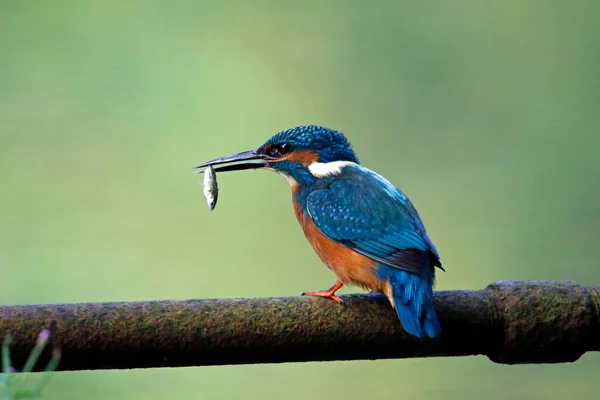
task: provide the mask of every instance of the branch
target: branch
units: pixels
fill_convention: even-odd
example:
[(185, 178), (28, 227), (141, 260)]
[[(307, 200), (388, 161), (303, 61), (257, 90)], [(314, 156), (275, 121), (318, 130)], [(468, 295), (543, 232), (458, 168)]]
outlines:
[(396, 315), (385, 298), (379, 295), (344, 295), (344, 306), (325, 299), (300, 297), (250, 299), (227, 299), (8, 306), (0, 307), (0, 334), (13, 334), (13, 358), (18, 366), (22, 364), (41, 329), (51, 329), (52, 343), (63, 348), (60, 370), (115, 369), (319, 361), (451, 356), (486, 355), (494, 362), (508, 364), (573, 362), (587, 351), (600, 351), (600, 286), (584, 287), (569, 281), (505, 281), (492, 284), (484, 290), (437, 291), (434, 304), (443, 329), (439, 338), (420, 340), (405, 333)]

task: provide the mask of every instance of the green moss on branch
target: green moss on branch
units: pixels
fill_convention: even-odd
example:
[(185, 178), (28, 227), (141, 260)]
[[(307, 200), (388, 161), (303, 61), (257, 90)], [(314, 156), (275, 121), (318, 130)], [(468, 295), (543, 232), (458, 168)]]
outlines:
[(492, 361), (502, 363), (547, 363), (576, 361), (585, 351), (600, 351), (600, 332), (599, 315), (600, 287), (584, 287), (568, 281), (507, 281), (495, 283), (480, 291), (440, 291), (435, 293), (435, 305), (443, 330), (442, 335), (435, 339), (420, 340), (405, 333), (388, 302), (379, 295), (345, 295), (343, 306), (325, 299), (301, 297), (249, 299), (210, 299), (196, 300), (12, 306), (0, 307), (0, 336), (9, 333), (13, 336), (13, 358), (22, 363), (28, 355), (28, 347), (42, 328), (53, 331), (52, 342), (64, 349), (60, 370), (114, 369), (261, 363), (450, 356), (487, 355)]

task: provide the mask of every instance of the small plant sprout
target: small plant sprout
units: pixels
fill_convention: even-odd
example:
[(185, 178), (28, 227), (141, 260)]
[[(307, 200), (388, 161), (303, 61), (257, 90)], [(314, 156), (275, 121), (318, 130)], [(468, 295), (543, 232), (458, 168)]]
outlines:
[(39, 381), (34, 389), (22, 389), (26, 378), (21, 374), (31, 372), (49, 339), (51, 333), (45, 329), (39, 333), (37, 341), (24, 366), (22, 372), (17, 372), (15, 368), (11, 366), (10, 351), (10, 346), (12, 342), (12, 338), (9, 334), (5, 336), (2, 347), (2, 372), (0, 375), (0, 400), (34, 399), (40, 397), (42, 391), (48, 384), (53, 372), (55, 371), (59, 363), (61, 356), (60, 348), (55, 347), (52, 351), (51, 359), (47, 365)]

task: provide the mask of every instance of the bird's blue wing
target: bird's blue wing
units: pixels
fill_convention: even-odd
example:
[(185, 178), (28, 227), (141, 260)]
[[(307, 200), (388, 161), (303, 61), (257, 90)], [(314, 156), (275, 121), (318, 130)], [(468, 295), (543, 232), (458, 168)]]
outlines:
[(426, 267), (441, 266), (438, 253), (428, 236), (421, 220), (415, 208), (406, 196), (383, 177), (363, 167), (358, 166), (342, 174), (326, 188), (312, 192), (307, 199), (307, 209), (317, 228), (328, 238), (344, 245), (378, 262), (410, 272), (417, 272)]

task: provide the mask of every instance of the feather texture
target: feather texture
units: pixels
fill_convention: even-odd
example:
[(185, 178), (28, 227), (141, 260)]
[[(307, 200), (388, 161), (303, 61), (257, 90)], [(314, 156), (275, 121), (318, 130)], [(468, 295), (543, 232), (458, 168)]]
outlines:
[(428, 236), (416, 210), (408, 198), (383, 177), (359, 165), (347, 167), (325, 188), (312, 191), (308, 196), (306, 202), (307, 211), (320, 231), (329, 238), (381, 263), (410, 272), (416, 272), (427, 266), (433, 265), (441, 267), (437, 251)]
[(356, 164), (344, 167), (330, 182), (322, 183), (320, 188), (312, 190), (306, 197), (305, 207), (318, 230), (327, 238), (371, 259), (378, 263), (376, 271), (380, 283), (376, 289), (384, 292), (394, 307), (406, 331), (418, 337), (436, 337), (441, 330), (432, 303), (434, 276), (434, 267), (441, 267), (438, 252), (428, 236), (418, 213), (408, 198), (388, 181), (374, 172)]

